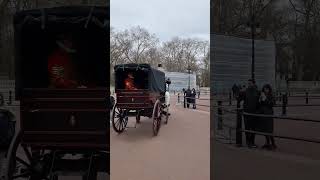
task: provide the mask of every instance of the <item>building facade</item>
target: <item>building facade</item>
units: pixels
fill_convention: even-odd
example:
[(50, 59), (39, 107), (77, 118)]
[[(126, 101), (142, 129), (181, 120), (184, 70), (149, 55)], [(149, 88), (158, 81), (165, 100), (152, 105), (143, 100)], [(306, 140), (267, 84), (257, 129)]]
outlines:
[(187, 89), (189, 84), (189, 75), (190, 77), (190, 87), (191, 89), (194, 88), (196, 89), (196, 74), (191, 74), (178, 72), (165, 72), (166, 78), (170, 78), (171, 82), (171, 84), (169, 88), (170, 91), (180, 91), (184, 88), (185, 89)]

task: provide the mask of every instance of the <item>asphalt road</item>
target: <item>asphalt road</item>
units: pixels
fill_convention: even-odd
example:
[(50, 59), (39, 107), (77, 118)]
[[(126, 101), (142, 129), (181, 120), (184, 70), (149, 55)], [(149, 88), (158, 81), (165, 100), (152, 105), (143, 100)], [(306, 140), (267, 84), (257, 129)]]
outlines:
[[(177, 99), (172, 96), (171, 103), (171, 116), (167, 125), (163, 124), (157, 137), (153, 137), (152, 132), (152, 121), (147, 118), (143, 118), (137, 128), (128, 128), (124, 133), (119, 135), (111, 130), (111, 180), (193, 180), (197, 179), (202, 180), (209, 180), (210, 176), (210, 115), (209, 111), (199, 110), (185, 109), (180, 105), (176, 105)], [(130, 118), (127, 126), (134, 126), (135, 118)]]

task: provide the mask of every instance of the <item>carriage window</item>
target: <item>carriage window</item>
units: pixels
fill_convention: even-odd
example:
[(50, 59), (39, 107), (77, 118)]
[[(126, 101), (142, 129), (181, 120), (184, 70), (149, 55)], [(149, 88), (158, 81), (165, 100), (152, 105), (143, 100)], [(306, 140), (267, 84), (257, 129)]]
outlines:
[(105, 50), (108, 46), (108, 41), (105, 40), (107, 35), (103, 29), (94, 27), (86, 29), (80, 26), (57, 25), (58, 29), (53, 27), (43, 30), (37, 26), (26, 26), (22, 28), (21, 51), (21, 55), (20, 66), (21, 72), (20, 76), (23, 77), (22, 87), (35, 88), (58, 88), (99, 87), (107, 87), (109, 83), (108, 64), (108, 55)]
[(116, 72), (116, 88), (119, 89), (135, 90), (140, 89), (148, 89), (148, 72), (140, 71), (131, 71), (129, 70), (123, 71), (119, 70), (121, 71)]

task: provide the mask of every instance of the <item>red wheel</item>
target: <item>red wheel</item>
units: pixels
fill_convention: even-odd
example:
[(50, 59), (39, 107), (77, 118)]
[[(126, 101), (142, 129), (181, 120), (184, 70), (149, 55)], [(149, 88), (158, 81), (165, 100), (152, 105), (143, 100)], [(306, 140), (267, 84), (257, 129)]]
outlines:
[(153, 111), (152, 117), (153, 123), (153, 135), (156, 136), (157, 136), (158, 133), (161, 125), (161, 105), (159, 100), (157, 100), (154, 106)]

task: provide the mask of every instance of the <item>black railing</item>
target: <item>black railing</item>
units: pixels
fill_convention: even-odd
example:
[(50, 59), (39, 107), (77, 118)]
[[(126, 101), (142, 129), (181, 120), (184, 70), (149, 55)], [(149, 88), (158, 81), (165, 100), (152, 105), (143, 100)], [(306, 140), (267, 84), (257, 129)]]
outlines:
[(12, 93), (13, 94), (11, 90), (10, 90), (6, 92), (1, 91), (3, 92), (0, 92), (0, 107), (3, 106), (11, 106), (13, 102), (13, 97)]
[[(243, 119), (244, 116), (265, 117), (276, 119), (280, 119), (285, 120), (302, 122), (319, 123), (320, 123), (320, 120), (311, 119), (305, 118), (282, 116), (259, 114), (249, 113), (243, 112), (243, 108), (240, 108), (240, 104), (238, 101), (237, 106), (237, 108), (232, 109), (225, 107), (227, 106), (222, 106), (222, 102), (221, 101), (217, 103), (219, 105), (215, 105), (212, 107), (217, 107), (217, 110), (215, 114), (214, 114), (217, 118), (217, 131), (222, 130), (223, 130), (224, 127), (228, 128), (229, 132), (229, 142), (232, 139), (230, 131), (232, 130), (236, 132), (235, 144), (238, 146), (243, 146), (242, 140), (243, 134), (244, 133), (251, 133), (259, 135), (267, 136), (271, 136), (277, 138), (292, 140), (308, 142), (313, 143), (320, 143), (320, 139), (313, 139), (301, 137), (295, 137), (280, 135), (272, 133), (266, 133), (258, 131), (255, 131), (243, 129), (242, 125)], [(235, 126), (231, 126), (223, 122), (225, 115), (226, 114), (234, 114), (235, 116)]]
[[(181, 95), (176, 96), (178, 97), (178, 103), (183, 103), (184, 108), (185, 108), (190, 105), (193, 105), (194, 104), (196, 108), (196, 106), (210, 107), (210, 105), (204, 104), (200, 104), (196, 103), (197, 101), (202, 100), (206, 101), (210, 101), (210, 98), (200, 98), (196, 96), (197, 97), (186, 97), (185, 94), (181, 96)], [(189, 100), (191, 100), (189, 99), (194, 100), (194, 103), (191, 103), (187, 101)]]

